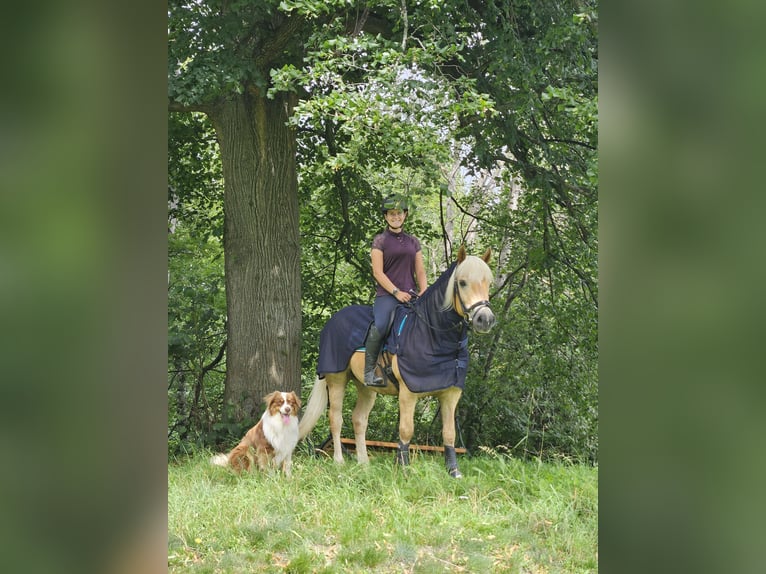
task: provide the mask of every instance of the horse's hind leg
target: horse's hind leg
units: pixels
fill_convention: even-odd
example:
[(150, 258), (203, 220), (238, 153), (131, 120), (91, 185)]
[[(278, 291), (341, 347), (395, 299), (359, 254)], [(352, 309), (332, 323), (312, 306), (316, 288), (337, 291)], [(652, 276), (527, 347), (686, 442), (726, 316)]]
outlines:
[(355, 436), (357, 463), (364, 464), (369, 463), (366, 446), (366, 431), (368, 424), (369, 415), (374, 405), (377, 395), (373, 390), (363, 385), (357, 385), (357, 399), (355, 407), (352, 414), (352, 419)]
[(343, 422), (342, 411), (342, 407), (346, 384), (348, 379), (346, 373), (330, 373), (325, 376), (327, 384), (329, 403), (329, 419), (330, 427), (333, 443), (333, 457), (336, 463), (344, 463), (341, 439), (341, 434)]
[(441, 408), (443, 443), (445, 451), (445, 462), (448, 473), (455, 478), (463, 478), (458, 468), (455, 447), (456, 430), (455, 429), (455, 413), (457, 404), (463, 391), (457, 387), (451, 387), (439, 395)]

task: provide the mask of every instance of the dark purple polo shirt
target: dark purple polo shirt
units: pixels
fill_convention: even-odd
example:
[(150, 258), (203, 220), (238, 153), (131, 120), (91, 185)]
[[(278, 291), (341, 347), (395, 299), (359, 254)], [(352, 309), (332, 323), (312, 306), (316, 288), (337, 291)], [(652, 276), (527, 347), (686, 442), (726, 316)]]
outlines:
[[(412, 289), (416, 290), (415, 273), (415, 263), (416, 253), (421, 250), (421, 245), (417, 238), (404, 232), (398, 233), (392, 233), (388, 228), (385, 231), (375, 236), (372, 243), (372, 248), (381, 250), (383, 254), (383, 271), (399, 290), (406, 292)], [(376, 291), (377, 296), (390, 294), (378, 284)]]

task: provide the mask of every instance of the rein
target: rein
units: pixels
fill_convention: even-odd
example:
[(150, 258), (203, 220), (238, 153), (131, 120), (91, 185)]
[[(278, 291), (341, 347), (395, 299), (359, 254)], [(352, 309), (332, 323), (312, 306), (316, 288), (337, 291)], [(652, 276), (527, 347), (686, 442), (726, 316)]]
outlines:
[[(406, 303), (409, 308), (413, 310), (416, 316), (433, 330), (437, 332), (451, 332), (459, 329), (472, 328), (473, 311), (481, 307), (489, 307), (489, 300), (482, 300), (478, 301), (469, 307), (466, 306), (460, 294), (459, 288), (457, 279), (454, 283), (454, 292), (453, 299), (457, 298), (464, 313), (460, 321), (447, 328), (442, 328), (435, 325), (430, 322), (424, 313), (420, 312), (414, 304), (414, 299)], [(454, 272), (457, 273), (457, 267)]]
[(462, 316), (460, 321), (447, 328), (442, 328), (437, 326), (430, 322), (425, 314), (419, 311), (417, 307), (414, 306), (412, 302), (408, 302), (407, 305), (423, 323), (427, 325), (431, 329), (436, 332), (450, 332), (455, 331), (469, 325), (465, 320)]

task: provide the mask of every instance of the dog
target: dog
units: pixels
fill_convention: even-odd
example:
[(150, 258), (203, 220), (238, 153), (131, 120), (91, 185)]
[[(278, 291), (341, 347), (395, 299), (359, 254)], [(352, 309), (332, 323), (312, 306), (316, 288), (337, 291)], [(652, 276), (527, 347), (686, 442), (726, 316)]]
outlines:
[(238, 445), (227, 454), (217, 454), (210, 459), (213, 464), (221, 466), (228, 466), (239, 473), (243, 470), (251, 470), (256, 466), (264, 472), (271, 466), (282, 469), (285, 476), (291, 476), (292, 454), (298, 442), (298, 416), (301, 404), (300, 400), (294, 392), (275, 391), (263, 398), (267, 408), (258, 423), (247, 432)]

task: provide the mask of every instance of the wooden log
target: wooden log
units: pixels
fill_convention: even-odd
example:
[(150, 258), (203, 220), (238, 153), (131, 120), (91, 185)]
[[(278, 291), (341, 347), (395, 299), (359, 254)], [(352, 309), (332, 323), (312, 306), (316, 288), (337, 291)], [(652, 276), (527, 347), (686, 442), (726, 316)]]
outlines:
[[(398, 443), (370, 440), (366, 440), (367, 447), (374, 447), (394, 449), (398, 449)], [(421, 445), (411, 444), (409, 448), (424, 451), (429, 451), (444, 452), (444, 446)], [(341, 443), (355, 447), (355, 440), (350, 438), (341, 438)], [(456, 447), (455, 452), (459, 454), (464, 454), (468, 451), (462, 447)]]

